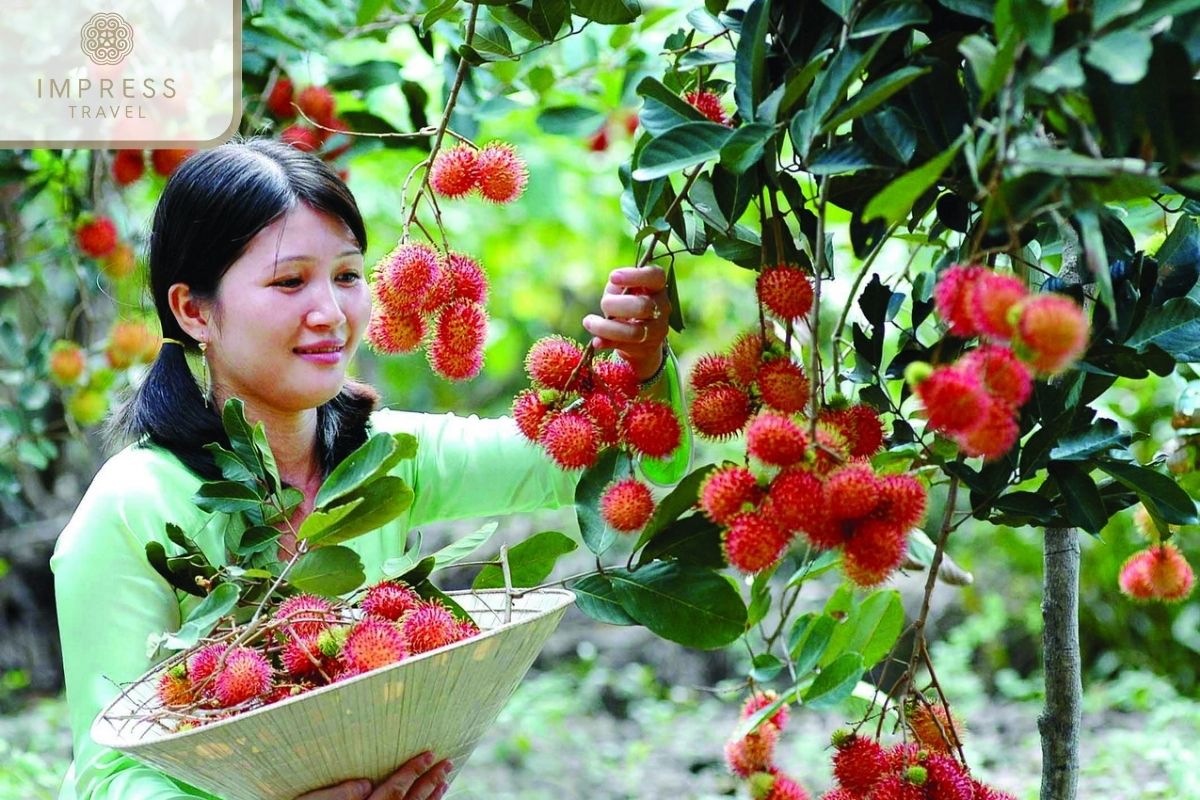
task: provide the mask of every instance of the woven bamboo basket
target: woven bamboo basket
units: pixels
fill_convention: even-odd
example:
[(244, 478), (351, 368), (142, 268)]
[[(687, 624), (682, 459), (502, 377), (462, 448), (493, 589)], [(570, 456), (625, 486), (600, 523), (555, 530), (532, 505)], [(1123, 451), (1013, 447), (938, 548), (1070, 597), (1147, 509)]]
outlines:
[(480, 635), (367, 674), (361, 675), (188, 731), (178, 732), (135, 718), (158, 705), (154, 695), (159, 668), (145, 674), (103, 711), (94, 722), (90, 733), (97, 743), (119, 750), (186, 783), (227, 800), (289, 800), (314, 789), (361, 777), (378, 782), (415, 754), (427, 750), (454, 763), (453, 779), (490, 727), (575, 598), (570, 591), (547, 588), (514, 599), (510, 622), (506, 623), (504, 591), (450, 593), (481, 627)]

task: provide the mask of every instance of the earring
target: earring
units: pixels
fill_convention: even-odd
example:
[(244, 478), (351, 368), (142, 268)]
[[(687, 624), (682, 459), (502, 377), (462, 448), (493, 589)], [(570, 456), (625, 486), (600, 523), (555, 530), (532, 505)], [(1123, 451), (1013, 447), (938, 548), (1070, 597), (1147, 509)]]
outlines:
[(209, 372), (206, 351), (209, 344), (205, 341), (200, 341), (199, 346), (202, 361), (201, 366), (201, 389), (206, 409), (209, 405), (209, 396), (211, 388)]

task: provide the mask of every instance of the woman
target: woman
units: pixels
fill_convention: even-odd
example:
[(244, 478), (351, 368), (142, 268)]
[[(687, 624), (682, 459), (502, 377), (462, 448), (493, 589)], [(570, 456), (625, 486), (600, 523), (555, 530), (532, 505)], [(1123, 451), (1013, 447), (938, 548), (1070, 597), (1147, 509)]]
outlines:
[[(249, 421), (262, 421), (282, 479), (305, 494), (292, 527), (312, 511), (314, 496), (325, 476), (374, 431), (409, 431), (418, 437), (418, 455), (396, 469), (417, 495), (409, 511), (385, 529), (349, 542), (363, 560), (369, 582), (378, 579), (406, 529), (437, 519), (510, 513), (571, 504), (577, 476), (559, 471), (540, 451), (520, 438), (512, 421), (374, 410), (377, 397), (369, 387), (347, 380), (346, 371), (370, 318), (370, 297), (363, 270), (367, 236), (355, 201), (344, 183), (320, 160), (272, 140), (249, 140), (196, 154), (171, 177), (157, 206), (150, 242), (150, 286), (165, 342), (134, 396), (116, 413), (113, 429), (135, 441), (104, 464), (61, 536), (52, 559), (75, 759), (59, 797), (72, 800), (174, 800), (208, 795), (91, 741), (89, 725), (123, 684), (148, 670), (147, 637), (175, 629), (196, 599), (173, 591), (145, 560), (145, 543), (156, 540), (173, 553), (164, 524), (179, 524), (214, 563), (224, 563), (224, 530), (189, 501), (201, 481), (220, 477), (205, 443), (226, 441), (217, 412), (230, 397), (242, 399)], [(669, 306), (661, 269), (614, 269), (600, 305), (605, 316), (589, 315), (582, 321), (597, 346), (616, 349), (643, 379), (655, 379), (663, 368)], [(303, 800), (428, 800), (444, 795), (450, 764), (419, 753), (377, 787), (358, 779), (305, 794)], [(187, 365), (184, 352), (198, 350), (211, 378), (211, 389), (202, 391)], [(247, 777), (269, 787), (273, 765), (264, 764), (263, 774)], [(280, 555), (292, 549), (295, 538), (280, 538)]]

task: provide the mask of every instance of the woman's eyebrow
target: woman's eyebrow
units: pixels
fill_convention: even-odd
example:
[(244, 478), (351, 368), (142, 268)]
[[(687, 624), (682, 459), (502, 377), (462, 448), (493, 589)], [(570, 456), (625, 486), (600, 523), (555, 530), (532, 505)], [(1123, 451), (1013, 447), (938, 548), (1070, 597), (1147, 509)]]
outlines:
[[(275, 263), (280, 264), (298, 261), (311, 261), (316, 259), (312, 256), (306, 255), (296, 255), (278, 259)], [(342, 258), (354, 255), (363, 255), (358, 249), (349, 249), (338, 254), (337, 258)]]

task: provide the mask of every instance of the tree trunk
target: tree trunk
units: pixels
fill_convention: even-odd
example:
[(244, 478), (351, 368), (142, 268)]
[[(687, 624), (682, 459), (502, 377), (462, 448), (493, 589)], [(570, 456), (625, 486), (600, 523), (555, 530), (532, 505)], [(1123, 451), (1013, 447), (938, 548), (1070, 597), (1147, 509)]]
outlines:
[(1045, 704), (1038, 724), (1042, 745), (1042, 765), (1041, 800), (1076, 800), (1078, 783), (1082, 688), (1078, 625), (1078, 585), (1080, 558), (1080, 546), (1076, 528), (1047, 528), (1044, 537), (1043, 648), (1044, 658)]

